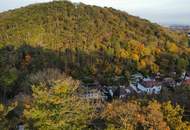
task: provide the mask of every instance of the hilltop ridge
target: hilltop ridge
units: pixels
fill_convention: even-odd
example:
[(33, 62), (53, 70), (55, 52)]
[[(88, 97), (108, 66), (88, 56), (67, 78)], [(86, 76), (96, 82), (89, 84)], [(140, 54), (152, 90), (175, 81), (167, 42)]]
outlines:
[[(65, 1), (54, 1), (54, 2), (35, 4), (25, 7), (19, 9), (13, 10), (6, 12), (0, 14), (0, 41), (5, 44), (8, 43), (20, 44), (26, 42), (32, 44), (36, 44), (40, 42), (41, 44), (45, 44), (46, 46), (50, 46), (50, 44), (60, 44), (59, 42), (66, 44), (67, 40), (71, 41), (74, 44), (88, 44), (90, 41), (93, 46), (97, 44), (107, 47), (109, 42), (117, 42), (125, 44), (132, 39), (144, 44), (149, 45), (152, 41), (156, 46), (158, 43), (163, 44), (168, 41), (168, 42), (172, 42), (181, 43), (185, 44), (186, 37), (182, 34), (179, 35), (164, 28), (156, 24), (151, 23), (147, 20), (136, 17), (130, 15), (125, 12), (119, 11), (112, 8), (103, 8), (95, 6), (91, 6), (80, 3), (77, 4)], [(49, 36), (52, 39), (48, 39)]]

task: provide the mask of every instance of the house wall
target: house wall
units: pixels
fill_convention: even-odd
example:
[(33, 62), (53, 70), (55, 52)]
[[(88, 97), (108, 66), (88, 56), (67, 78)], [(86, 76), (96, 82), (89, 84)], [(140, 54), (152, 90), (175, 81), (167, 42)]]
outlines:
[(137, 85), (138, 89), (140, 89), (141, 92), (144, 92), (148, 94), (159, 94), (161, 90), (161, 86), (148, 87), (148, 88), (138, 83), (138, 87)]
[(140, 93), (140, 91), (138, 91), (136, 86), (132, 84), (130, 84), (130, 86), (136, 93)]
[(181, 84), (186, 85), (190, 85), (190, 79), (186, 80)]

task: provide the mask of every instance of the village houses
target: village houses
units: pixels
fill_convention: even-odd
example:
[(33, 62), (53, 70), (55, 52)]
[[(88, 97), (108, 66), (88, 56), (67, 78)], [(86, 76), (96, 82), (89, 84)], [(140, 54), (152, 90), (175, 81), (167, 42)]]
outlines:
[(136, 93), (137, 94), (146, 94), (150, 95), (157, 94), (155, 95), (160, 94), (161, 91), (163, 86), (170, 87), (174, 87), (172, 88), (182, 85), (190, 85), (190, 73), (183, 72), (181, 76), (178, 81), (177, 81), (170, 77), (161, 78), (160, 74), (159, 73), (151, 77), (145, 77), (140, 73), (133, 74), (131, 77), (131, 80), (129, 86), (120, 86), (122, 85), (114, 86), (110, 86), (102, 85), (97, 82), (86, 84), (84, 84), (85, 89), (85, 93), (83, 95), (84, 98), (87, 99), (95, 101), (101, 101), (112, 100), (113, 98), (122, 99), (126, 99), (127, 97)]

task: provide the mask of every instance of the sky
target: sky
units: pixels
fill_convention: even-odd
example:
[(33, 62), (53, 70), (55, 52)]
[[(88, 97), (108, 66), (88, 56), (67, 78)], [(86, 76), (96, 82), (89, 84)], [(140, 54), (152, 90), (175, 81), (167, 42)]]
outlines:
[[(162, 25), (175, 25), (173, 24), (182, 25), (190, 25), (190, 0), (71, 0), (69, 1), (76, 2), (81, 2), (87, 4), (93, 5), (97, 5), (102, 7), (106, 6), (107, 7), (113, 7), (113, 8), (128, 12), (130, 14), (144, 18), (145, 18), (153, 22), (158, 23)], [(52, 1), (53, 0), (0, 0), (0, 12), (7, 11), (7, 10), (22, 7), (30, 4), (37, 3)]]

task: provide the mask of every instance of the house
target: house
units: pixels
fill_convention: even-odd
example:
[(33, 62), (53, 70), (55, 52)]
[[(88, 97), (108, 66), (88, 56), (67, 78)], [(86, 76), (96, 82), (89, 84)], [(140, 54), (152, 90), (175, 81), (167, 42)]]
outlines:
[(190, 40), (190, 32), (187, 33), (187, 34)]
[(179, 79), (175, 80), (174, 79), (169, 77), (165, 78), (164, 79), (162, 82), (164, 86), (173, 87), (175, 87), (183, 85), (190, 85), (190, 73), (188, 72), (183, 72)]
[(113, 98), (113, 94), (114, 88), (117, 88), (114, 86), (109, 86), (101, 85), (97, 82), (92, 83), (84, 84), (83, 85), (84, 90), (85, 88), (85, 92), (82, 96), (83, 98), (94, 101), (106, 101), (104, 100), (108, 101), (111, 101)]
[(139, 93), (154, 94), (159, 94), (161, 90), (162, 86), (161, 83), (157, 82), (154, 78), (146, 77), (148, 78), (145, 78), (141, 80), (137, 84), (133, 85), (135, 84), (130, 84), (130, 86), (135, 92), (141, 94)]
[(184, 80), (182, 81), (182, 85), (190, 85), (190, 76), (186, 76)]
[(90, 89), (92, 90), (87, 90), (83, 95), (84, 98), (88, 100), (95, 101), (99, 101), (99, 100), (103, 101), (107, 99), (107, 98), (100, 90), (94, 89)]
[(175, 80), (173, 78), (167, 77), (163, 79), (162, 84), (164, 84), (164, 86), (172, 87), (176, 87), (176, 85), (177, 85)]
[(102, 86), (97, 82), (92, 82), (94, 83), (86, 83), (88, 84), (83, 83), (82, 86), (84, 90), (84, 94), (83, 92), (82, 97), (88, 100), (95, 101), (93, 102), (99, 101), (103, 101), (107, 99), (107, 98), (102, 90)]

